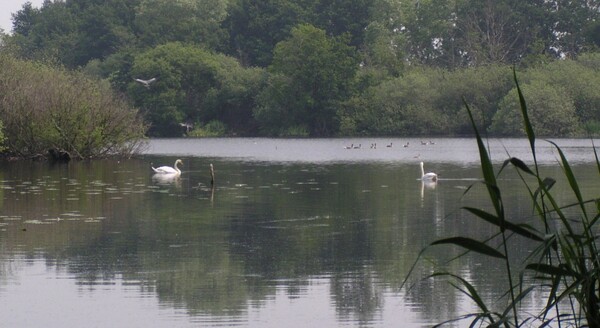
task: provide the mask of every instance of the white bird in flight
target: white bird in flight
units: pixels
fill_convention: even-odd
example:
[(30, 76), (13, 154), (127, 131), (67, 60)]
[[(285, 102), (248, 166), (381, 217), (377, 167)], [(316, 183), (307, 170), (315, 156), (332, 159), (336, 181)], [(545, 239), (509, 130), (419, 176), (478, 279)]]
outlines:
[(134, 80), (139, 83), (140, 83), (146, 87), (147, 88), (149, 88), (151, 84), (157, 80), (156, 78), (152, 78), (148, 80), (146, 80), (135, 78)]

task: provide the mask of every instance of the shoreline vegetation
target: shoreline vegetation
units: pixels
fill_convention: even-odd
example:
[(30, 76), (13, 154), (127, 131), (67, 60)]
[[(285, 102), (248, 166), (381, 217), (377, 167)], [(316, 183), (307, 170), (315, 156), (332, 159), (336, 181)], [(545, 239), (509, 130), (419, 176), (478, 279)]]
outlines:
[[(45, 1), (38, 9), (27, 3), (14, 14), (11, 34), (0, 32), (0, 54), (31, 62), (28, 69), (41, 71), (41, 62), (61, 72), (73, 71), (74, 76), (88, 77), (100, 86), (91, 93), (114, 94), (137, 110), (146, 123), (145, 137), (216, 136), (319, 137), (376, 136), (380, 137), (453, 136), (473, 135), (468, 116), (461, 99), (467, 100), (480, 130), (491, 136), (526, 136), (517, 118), (519, 109), (512, 77), (513, 66), (518, 70), (523, 92), (527, 97), (531, 123), (539, 135), (558, 137), (600, 136), (600, 32), (598, 1), (572, 2), (528, 0), (446, 0), (442, 1), (402, 0), (329, 1), (317, 0), (257, 2), (253, 0), (176, 1), (164, 0), (66, 0)], [(21, 84), (17, 91), (26, 96), (32, 86)], [(54, 84), (36, 84), (39, 95)], [(23, 110), (22, 104), (13, 103), (7, 111)], [(78, 157), (82, 147), (71, 147), (72, 156)], [(58, 103), (49, 104), (56, 112)], [(13, 125), (4, 122), (7, 130)]]
[[(0, 51), (0, 159), (49, 159), (55, 161), (99, 158), (113, 156), (129, 157), (144, 147), (152, 119), (144, 111), (136, 109), (126, 94), (119, 93), (107, 80), (97, 79), (84, 72), (17, 58), (9, 54)], [(422, 67), (412, 69), (401, 78), (389, 80), (369, 89), (356, 104), (346, 106), (357, 117), (341, 119), (339, 132), (328, 137), (436, 136), (440, 137), (473, 136), (468, 124), (470, 115), (480, 131), (491, 137), (524, 137), (525, 131), (518, 119), (520, 110), (516, 88), (508, 85), (506, 76), (507, 66), (493, 65), (484, 67), (460, 69), (450, 72), (443, 69)], [(600, 122), (594, 119), (600, 116), (600, 96), (594, 87), (600, 84), (600, 54), (586, 54), (575, 60), (556, 61), (542, 68), (529, 69), (525, 73), (527, 82), (520, 88), (530, 102), (528, 109), (530, 123), (539, 135), (554, 137), (575, 137), (588, 138), (600, 135)], [(200, 126), (187, 126), (188, 131), (184, 135), (190, 137), (225, 137), (239, 135), (227, 130), (227, 126), (218, 119)], [(456, 99), (465, 99), (471, 106), (470, 113), (464, 109), (437, 117), (432, 114), (447, 107), (456, 106)], [(288, 137), (312, 137), (306, 129), (298, 127), (296, 132), (257, 134), (251, 136)], [(417, 102), (429, 102), (417, 110)], [(429, 99), (420, 92), (432, 95)]]
[[(452, 236), (434, 241), (420, 253), (419, 258), (431, 247), (459, 247), (466, 250), (460, 257), (472, 252), (496, 261), (505, 271), (507, 278), (505, 292), (499, 299), (485, 300), (478, 291), (478, 287), (471, 284), (468, 277), (442, 268), (430, 275), (430, 279), (444, 279), (474, 303), (476, 310), (451, 319), (434, 326), (440, 327), (462, 321), (470, 322), (470, 326), (516, 327), (531, 326), (569, 326), (600, 328), (600, 252), (596, 235), (600, 218), (600, 198), (584, 199), (577, 180), (568, 160), (558, 145), (550, 141), (560, 156), (560, 165), (568, 183), (568, 187), (576, 202), (563, 204), (553, 194), (556, 178), (541, 176), (536, 157), (536, 146), (537, 138), (531, 120), (531, 111), (514, 72), (514, 80), (521, 121), (533, 156), (533, 163), (527, 164), (518, 158), (512, 157), (506, 159), (499, 170), (495, 171), (469, 105), (464, 102), (477, 141), (484, 180), (481, 184), (487, 191), (490, 202), (489, 209), (463, 207), (473, 220), (480, 220), (492, 226), (492, 234), (476, 238), (465, 236)], [(505, 216), (502, 188), (497, 183), (504, 171), (511, 168), (517, 171), (523, 187), (529, 192), (533, 216), (527, 219)], [(531, 293), (543, 298), (544, 307), (537, 313), (522, 310), (521, 303), (526, 302)], [(533, 244), (532, 249), (511, 253), (508, 246), (509, 239), (524, 238)], [(600, 163), (597, 152), (594, 147), (596, 165), (600, 172)], [(474, 189), (480, 188), (474, 184), (465, 193), (465, 198)], [(517, 259), (522, 258), (523, 252), (530, 254), (520, 263)]]
[(0, 126), (0, 147), (5, 158), (39, 159), (44, 158), (55, 161), (67, 161), (71, 159), (88, 159), (115, 156), (131, 156), (144, 146), (146, 126), (138, 112), (128, 102), (113, 91), (108, 83), (92, 80), (80, 72), (64, 70), (33, 62), (20, 60), (0, 54), (0, 115), (2, 122)]

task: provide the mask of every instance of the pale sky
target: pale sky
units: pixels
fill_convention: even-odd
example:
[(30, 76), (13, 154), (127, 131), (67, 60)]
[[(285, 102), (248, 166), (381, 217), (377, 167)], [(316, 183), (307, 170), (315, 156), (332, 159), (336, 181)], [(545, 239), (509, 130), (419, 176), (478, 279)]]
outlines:
[[(28, 0), (0, 0), (0, 26), (4, 31), (6, 33), (10, 33), (12, 28), (11, 14), (16, 12), (21, 9), (24, 3), (28, 2)], [(33, 6), (37, 8), (41, 7), (43, 0), (29, 0)]]

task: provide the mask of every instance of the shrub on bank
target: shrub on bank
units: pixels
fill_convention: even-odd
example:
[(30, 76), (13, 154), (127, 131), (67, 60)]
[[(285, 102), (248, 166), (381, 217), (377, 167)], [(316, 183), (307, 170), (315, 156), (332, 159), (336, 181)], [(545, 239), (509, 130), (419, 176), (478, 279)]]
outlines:
[(33, 158), (45, 156), (81, 159), (103, 157), (115, 155), (127, 156), (137, 151), (142, 144), (146, 127), (136, 110), (112, 91), (108, 83), (92, 80), (77, 72), (70, 72), (38, 63), (22, 61), (6, 55), (0, 55), (0, 112), (4, 125), (5, 153), (22, 158)]
[(5, 149), (5, 145), (4, 147), (5, 141), (5, 137), (3, 131), (3, 125), (1, 120), (0, 123), (0, 152), (3, 152)]

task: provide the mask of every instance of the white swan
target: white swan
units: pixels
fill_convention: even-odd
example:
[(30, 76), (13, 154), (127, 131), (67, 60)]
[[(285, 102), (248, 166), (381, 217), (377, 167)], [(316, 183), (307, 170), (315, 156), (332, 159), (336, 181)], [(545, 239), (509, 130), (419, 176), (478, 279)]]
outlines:
[(175, 162), (173, 167), (166, 166), (162, 166), (157, 168), (152, 167), (153, 171), (158, 174), (173, 175), (179, 176), (181, 173), (180, 169), (178, 167), (179, 164), (183, 165), (183, 162), (179, 159), (178, 158)]
[(152, 176), (152, 180), (156, 183), (162, 185), (174, 185), (178, 187), (180, 187), (181, 183), (181, 176), (177, 174), (172, 174), (156, 173)]
[(421, 172), (421, 180), (426, 181), (437, 181), (437, 174), (432, 172), (425, 173), (424, 168), (424, 163), (422, 162), (420, 162)]

